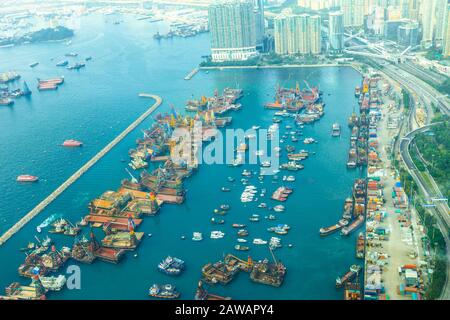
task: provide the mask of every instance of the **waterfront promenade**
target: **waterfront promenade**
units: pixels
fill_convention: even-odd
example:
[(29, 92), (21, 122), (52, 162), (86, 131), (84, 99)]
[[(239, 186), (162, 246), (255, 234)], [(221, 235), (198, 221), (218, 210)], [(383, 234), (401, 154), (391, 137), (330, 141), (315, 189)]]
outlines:
[(150, 98), (155, 100), (155, 103), (145, 112), (134, 121), (123, 131), (99, 152), (78, 170), (41, 202), (23, 217), (0, 237), (0, 245), (2, 245), (23, 227), (35, 217), (45, 208), (60, 195), (71, 185), (76, 181), (93, 166), (122, 140), (139, 125), (160, 106), (162, 102), (162, 98), (156, 95), (144, 93), (140, 93), (139, 96), (145, 98)]

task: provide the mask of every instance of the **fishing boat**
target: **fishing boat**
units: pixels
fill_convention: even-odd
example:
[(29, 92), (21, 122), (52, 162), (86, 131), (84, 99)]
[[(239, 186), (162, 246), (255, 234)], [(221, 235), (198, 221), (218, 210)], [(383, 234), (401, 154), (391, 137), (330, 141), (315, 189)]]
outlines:
[(239, 251), (248, 251), (250, 248), (247, 246), (245, 246), (237, 244), (234, 248)]
[(247, 235), (249, 234), (247, 230), (243, 229), (239, 229), (241, 230), (238, 230), (237, 235), (241, 237), (249, 236)]
[(286, 181), (289, 182), (294, 182), (296, 180), (295, 176), (289, 175), (291, 176), (287, 176)]
[(230, 208), (230, 206), (226, 204), (222, 204), (220, 207), (220, 209), (225, 210), (229, 210)]
[(236, 223), (232, 224), (232, 227), (235, 228), (244, 228), (247, 226), (244, 224), (239, 224)]
[(158, 270), (169, 275), (179, 275), (182, 271), (184, 268), (184, 261), (178, 258), (174, 257), (168, 256), (163, 261), (158, 264)]
[(285, 207), (282, 205), (277, 205), (272, 209), (276, 212), (281, 212), (285, 211)]
[(62, 66), (60, 67), (64, 66), (67, 66), (69, 62), (68, 60), (64, 60), (59, 62), (55, 65), (59, 67)]
[(75, 63), (75, 64), (71, 66), (70, 66), (65, 67), (69, 70), (78, 70), (84, 67), (85, 67), (85, 63), (79, 62)]
[(34, 250), (36, 246), (35, 243), (31, 242), (29, 242), (26, 247), (20, 249), (20, 251), (24, 252), (28, 252)]
[(223, 219), (218, 219), (214, 217), (210, 219), (210, 222), (213, 224), (224, 224), (225, 222), (225, 220)]
[(247, 239), (239, 238), (236, 240), (241, 243), (246, 243), (249, 241)]
[(310, 138), (305, 138), (303, 142), (305, 144), (312, 144), (317, 142), (314, 138), (308, 137)]
[(248, 219), (253, 222), (258, 222), (259, 220), (259, 215), (255, 214), (254, 214)]
[(195, 241), (199, 241), (203, 240), (202, 233), (198, 232), (193, 232), (193, 235), (192, 240)]
[(162, 285), (154, 284), (150, 287), (149, 292), (149, 296), (156, 297), (156, 298), (173, 299), (179, 298), (180, 294), (173, 285), (169, 284)]
[(271, 162), (269, 161), (264, 161), (261, 163), (261, 167), (262, 167), (266, 168), (271, 167)]
[(332, 126), (332, 134), (331, 132), (332, 137), (339, 137), (341, 133), (341, 129), (339, 124), (338, 123), (334, 123)]
[(297, 171), (303, 169), (304, 167), (303, 165), (298, 163), (295, 161), (288, 161), (290, 162), (281, 165), (280, 168), (281, 169), (291, 171)]
[(263, 245), (267, 244), (267, 241), (257, 238), (253, 240), (253, 244), (258, 245)]
[(210, 235), (210, 238), (213, 239), (220, 239), (224, 237), (225, 235), (225, 233), (221, 231), (212, 231)]
[(280, 248), (282, 247), (281, 243), (281, 239), (277, 237), (271, 237), (270, 241), (269, 242), (269, 247), (272, 249)]

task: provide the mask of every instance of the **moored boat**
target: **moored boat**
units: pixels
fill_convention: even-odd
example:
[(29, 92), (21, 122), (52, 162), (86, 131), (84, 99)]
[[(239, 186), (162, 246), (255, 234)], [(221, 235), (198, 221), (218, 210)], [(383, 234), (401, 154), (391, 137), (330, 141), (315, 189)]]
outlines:
[(67, 140), (65, 140), (62, 145), (62, 146), (67, 147), (79, 147), (83, 145), (83, 143), (79, 141), (71, 139)]
[(35, 182), (39, 180), (39, 177), (31, 175), (19, 175), (16, 180), (19, 182)]
[(180, 294), (173, 285), (169, 284), (162, 285), (154, 284), (150, 287), (149, 292), (149, 296), (156, 297), (156, 298), (173, 299), (179, 298)]

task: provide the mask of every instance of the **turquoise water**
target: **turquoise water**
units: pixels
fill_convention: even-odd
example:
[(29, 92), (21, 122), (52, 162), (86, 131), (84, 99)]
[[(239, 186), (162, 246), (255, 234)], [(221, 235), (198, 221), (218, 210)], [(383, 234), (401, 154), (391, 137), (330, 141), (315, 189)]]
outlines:
[[(147, 21), (138, 21), (133, 17), (124, 17), (125, 22), (117, 26), (102, 16), (83, 17), (72, 44), (56, 43), (30, 45), (0, 49), (0, 70), (16, 69), (34, 92), (30, 99), (19, 99), (12, 108), (0, 107), (0, 186), (0, 231), (4, 231), (44, 198), (149, 107), (154, 102), (137, 97), (139, 92), (158, 94), (165, 100), (159, 111), (168, 111), (170, 103), (182, 112), (186, 100), (193, 96), (211, 95), (215, 89), (238, 85), (245, 90), (242, 110), (234, 113), (232, 127), (248, 129), (253, 125), (269, 126), (274, 113), (263, 109), (264, 103), (272, 100), (276, 85), (294, 86), (296, 81), (306, 80), (312, 85), (320, 85), (326, 105), (325, 115), (318, 123), (304, 128), (304, 137), (313, 136), (320, 143), (305, 147), (300, 140), (297, 147), (317, 152), (304, 162), (306, 168), (296, 174), (295, 191), (286, 203), (287, 211), (278, 214), (277, 223), (288, 223), (292, 228), (288, 235), (282, 236), (284, 244), (292, 243), (295, 247), (276, 250), (276, 257), (284, 262), (288, 270), (283, 286), (279, 289), (252, 283), (247, 274), (241, 274), (227, 286), (215, 286), (209, 291), (239, 299), (342, 299), (343, 293), (334, 288), (335, 277), (345, 272), (355, 262), (355, 234), (345, 239), (336, 234), (321, 240), (318, 234), (319, 228), (336, 222), (340, 218), (344, 199), (350, 194), (353, 179), (359, 175), (359, 171), (348, 171), (345, 166), (350, 134), (345, 122), (356, 103), (352, 90), (360, 81), (360, 75), (350, 68), (327, 68), (232, 70), (201, 72), (189, 81), (182, 80), (209, 50), (208, 34), (188, 39), (176, 39), (158, 42), (152, 39), (153, 33), (164, 28), (162, 24), (151, 24)], [(235, 237), (231, 223), (247, 223), (251, 238), (271, 238), (265, 230), (275, 222), (262, 219), (259, 223), (250, 223), (247, 218), (254, 213), (266, 215), (256, 202), (243, 207), (239, 199), (244, 187), (237, 182), (230, 193), (220, 193), (221, 186), (231, 184), (225, 180), (230, 175), (240, 181), (242, 170), (251, 166), (232, 168), (221, 165), (201, 166), (199, 171), (186, 181), (187, 199), (183, 205), (165, 205), (158, 216), (146, 218), (138, 230), (154, 235), (144, 239), (137, 251), (137, 259), (130, 252), (118, 266), (96, 261), (93, 265), (81, 265), (81, 290), (68, 290), (48, 295), (52, 299), (147, 299), (147, 289), (153, 283), (174, 283), (185, 299), (193, 298), (201, 267), (208, 262), (220, 260), (224, 253), (234, 252)], [(17, 268), (25, 256), (18, 249), (32, 241), (36, 226), (51, 214), (62, 214), (74, 223), (86, 214), (88, 202), (106, 190), (115, 190), (127, 175), (125, 170), (128, 149), (134, 147), (136, 138), (142, 135), (141, 130), (149, 126), (152, 120), (148, 119), (22, 230), (0, 248), (0, 288), (14, 281), (29, 282), (17, 276)], [(156, 271), (156, 264), (169, 253), (186, 260), (187, 269), (180, 277), (172, 278)], [(56, 62), (63, 59), (64, 52), (79, 52), (81, 57), (93, 56), (84, 69), (72, 71), (55, 67)], [(65, 75), (66, 82), (56, 92), (39, 92), (35, 89), (37, 77), (43, 78)], [(231, 209), (223, 226), (214, 226), (209, 223), (213, 209), (224, 203), (231, 204)], [(40, 183), (26, 185), (15, 184), (15, 176), (25, 173), (39, 175)], [(68, 150), (58, 146), (64, 139), (77, 138), (85, 143), (84, 148)], [(252, 246), (250, 254), (254, 259), (271, 258), (267, 248)], [(204, 241), (179, 240), (183, 233), (190, 237), (193, 231), (204, 232)], [(267, 188), (267, 197), (277, 187), (267, 178), (262, 186), (255, 177), (251, 184)], [(343, 130), (340, 138), (332, 138), (329, 133), (334, 122), (341, 123)], [(227, 233), (224, 239), (212, 240), (207, 235), (210, 231), (219, 229)], [(72, 237), (54, 236), (58, 247), (71, 244)], [(33, 69), (28, 66), (32, 61), (39, 61), (40, 65)], [(245, 260), (247, 255), (236, 253)]]

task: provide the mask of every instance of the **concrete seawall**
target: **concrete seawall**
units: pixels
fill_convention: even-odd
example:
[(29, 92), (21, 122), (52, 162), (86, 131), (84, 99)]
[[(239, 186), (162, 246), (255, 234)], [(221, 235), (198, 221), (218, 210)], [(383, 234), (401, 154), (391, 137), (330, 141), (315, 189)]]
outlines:
[(138, 95), (141, 97), (154, 99), (155, 103), (145, 112), (140, 116), (115, 138), (99, 152), (78, 170), (62, 184), (34, 208), (23, 217), (0, 237), (0, 245), (2, 245), (43, 210), (86, 172), (103, 157), (140, 124), (162, 104), (162, 97), (150, 94), (142, 93)]

